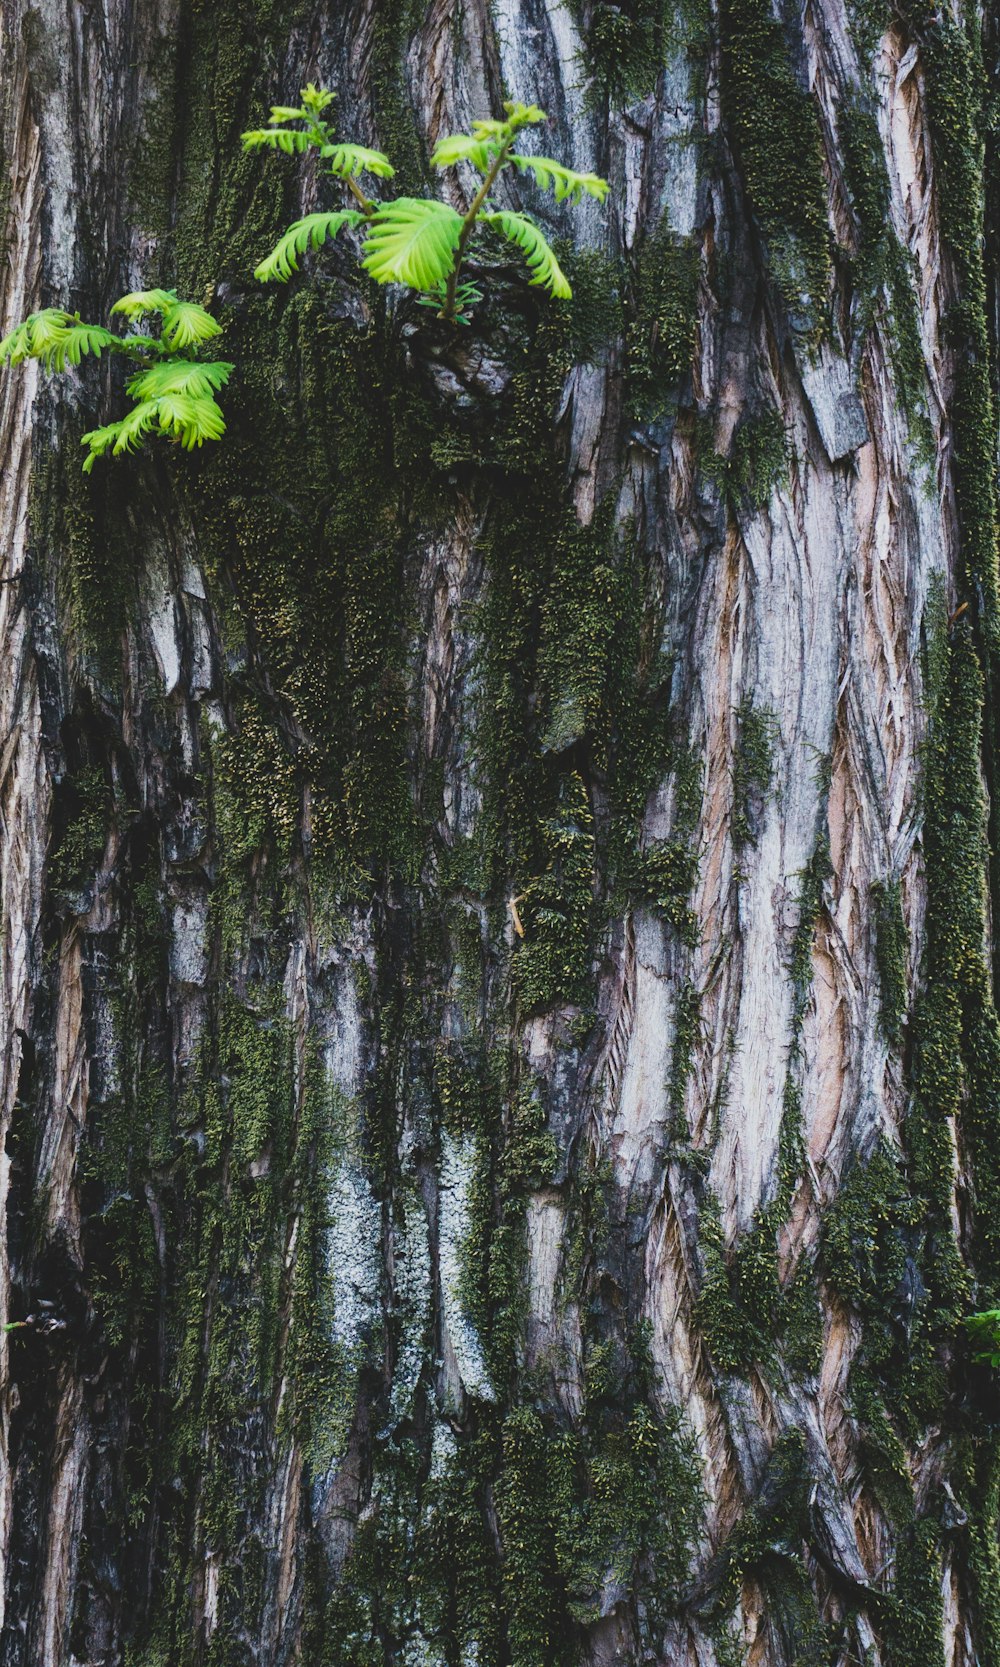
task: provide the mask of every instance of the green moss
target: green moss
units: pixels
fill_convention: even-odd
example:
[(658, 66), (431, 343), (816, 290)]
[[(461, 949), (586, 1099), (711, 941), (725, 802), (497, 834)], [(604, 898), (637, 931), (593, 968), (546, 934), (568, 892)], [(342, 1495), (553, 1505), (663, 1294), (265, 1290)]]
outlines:
[(258, 157), (243, 151), (239, 135), (254, 113), (273, 100), (276, 62), (285, 55), (288, 39), (301, 10), (297, 0), (256, 0), (252, 22), (248, 23), (247, 8), (234, 4), (192, 6), (183, 88), (183, 134), (178, 136), (177, 215), (171, 247), (180, 291), (198, 298), (231, 274), (240, 274), (241, 285), (280, 230), (288, 172), (278, 165), (261, 167)]
[[(661, 667), (645, 655), (657, 616), (646, 600), (647, 578), (631, 542), (614, 523), (611, 493), (585, 530), (551, 482), (561, 468), (553, 452), (552, 415), (572, 353), (579, 349), (560, 319), (546, 314), (525, 349), (511, 343), (515, 369), (491, 448), (504, 486), (484, 539), (489, 568), (488, 593), (476, 617), (482, 701), (477, 714), (477, 749), (483, 786), (483, 809), (473, 849), (463, 859), (463, 874), (486, 893), (514, 896), (526, 934), (515, 950), (515, 987), (532, 1008), (568, 1001), (586, 1004), (602, 867), (616, 896), (663, 900), (664, 910), (689, 932), (686, 904), (692, 858), (688, 852), (640, 854), (637, 837), (647, 797), (671, 762), (679, 766), (683, 751), (666, 738), (669, 727)], [(594, 761), (611, 781), (612, 812), (606, 845), (581, 794), (579, 766), (582, 759)]]
[(780, 411), (772, 408), (743, 419), (734, 431), (728, 455), (717, 453), (709, 447), (701, 446), (701, 462), (707, 476), (719, 489), (725, 502), (734, 513), (749, 508), (758, 512), (768, 507), (774, 489), (787, 480), (788, 460), (788, 438)]
[(599, 0), (590, 8), (584, 39), (584, 62), (591, 76), (594, 95), (615, 105), (631, 102), (652, 94), (666, 58), (666, 43), (673, 18), (673, 7), (662, 0), (629, 0), (620, 5)]
[(371, 73), (370, 88), (374, 109), (377, 135), (382, 149), (388, 154), (396, 171), (396, 180), (400, 194), (422, 194), (428, 171), (423, 148), (406, 88), (405, 52), (413, 31), (422, 21), (422, 10), (415, 0), (379, 0), (374, 17), (371, 35)]
[(948, 16), (940, 18), (924, 0), (910, 0), (902, 9), (920, 42), (925, 71), (938, 209), (943, 240), (954, 263), (958, 296), (946, 324), (956, 356), (955, 381), (949, 412), (954, 434), (956, 491), (961, 532), (962, 580), (978, 613), (991, 653), (996, 654), (998, 638), (997, 509), (995, 474), (995, 412), (989, 373), (990, 358), (984, 263), (984, 145), (986, 90), (980, 43), (974, 27), (967, 31)]
[(736, 713), (737, 731), (733, 770), (733, 806), (731, 826), (734, 849), (739, 853), (757, 843), (763, 814), (774, 776), (774, 749), (776, 730), (774, 715), (769, 709), (757, 707), (752, 695), (747, 695), (741, 701)]
[(849, 24), (859, 58), (863, 65), (869, 64), (879, 47), (882, 40), (892, 23), (892, 10), (886, 0), (849, 0), (848, 9)]
[(511, 1661), (543, 1667), (576, 1657), (580, 1627), (598, 1620), (608, 1579), (616, 1581), (641, 1605), (641, 1636), (652, 1650), (661, 1640), (663, 1623), (676, 1608), (700, 1514), (701, 1500), (693, 1454), (674, 1419), (659, 1420), (641, 1400), (628, 1405), (642, 1381), (625, 1382), (609, 1344), (595, 1350), (588, 1365), (585, 1422), (581, 1431), (550, 1430), (533, 1408), (519, 1407), (504, 1422), (503, 1473), (497, 1490)]
[(902, 908), (900, 883), (894, 879), (885, 884), (878, 882), (871, 887), (871, 895), (875, 924), (875, 956), (879, 982), (881, 1026), (887, 1041), (894, 1047), (899, 1046), (908, 1006), (908, 962), (909, 940)]
[(447, 1661), (473, 1658), (486, 1666), (503, 1658), (504, 1606), (500, 1568), (487, 1519), (487, 1502), (499, 1460), (498, 1440), (491, 1425), (457, 1446), (437, 1475), (432, 1472), (423, 1491), (414, 1560), (414, 1572), (421, 1632), (443, 1649)]
[(1000, 1659), (1000, 1540), (997, 1535), (1000, 1524), (1000, 1441), (995, 1431), (971, 1432), (960, 1445), (956, 1492), (960, 1503), (969, 1516), (962, 1547), (969, 1571), (969, 1594), (972, 1601), (974, 1630), (980, 1658), (984, 1660)]
[(862, 1318), (865, 1336), (858, 1364), (890, 1399), (891, 1410), (904, 1434), (913, 1439), (940, 1405), (946, 1382), (942, 1350), (958, 1317), (938, 1310), (933, 1292), (925, 1282), (935, 1240), (928, 1236), (924, 1201), (909, 1189), (897, 1156), (885, 1146), (877, 1148), (865, 1165), (859, 1163), (846, 1178), (826, 1220), (822, 1259), (829, 1284)]
[(789, 1286), (783, 1287), (778, 1265), (777, 1238), (788, 1219), (802, 1176), (805, 1156), (799, 1072), (802, 1028), (812, 976), (812, 953), (815, 930), (822, 913), (824, 884), (829, 871), (829, 846), (825, 823), (802, 879), (798, 924), (792, 945), (789, 971), (793, 990), (792, 1027), (771, 1199), (759, 1207), (748, 1230), (727, 1251), (718, 1200), (706, 1189), (699, 1216), (699, 1248), (702, 1260), (702, 1284), (698, 1302), (699, 1322), (716, 1364), (724, 1372), (746, 1374), (754, 1364), (775, 1365), (779, 1346), (789, 1367), (812, 1372), (817, 1358), (818, 1338), (810, 1269), (801, 1260)]
[(926, 933), (926, 984), (914, 1008), (914, 1103), (907, 1130), (916, 1183), (941, 1221), (942, 1240), (950, 1244), (949, 1265), (958, 1261), (949, 1222), (955, 1166), (947, 1120), (957, 1116), (972, 1175), (974, 1204), (974, 1253), (985, 1297), (1000, 1290), (1000, 1089), (1000, 1028), (994, 1008), (986, 949), (986, 808), (980, 769), (984, 686), (969, 624), (961, 619), (948, 635), (944, 685), (938, 693), (926, 754), (924, 839), (928, 897)]
[(859, 226), (859, 246), (855, 264), (859, 329), (863, 334), (880, 315), (885, 318), (888, 349), (898, 395), (921, 459), (929, 463), (935, 455), (934, 439), (927, 408), (925, 364), (920, 332), (914, 263), (892, 226), (890, 187), (882, 143), (875, 117), (857, 93), (844, 99), (838, 118), (845, 181)]
[[(53, 584), (69, 649), (92, 677), (114, 691), (121, 686), (124, 628), (135, 619), (137, 595), (135, 549), (118, 516), (113, 515), (114, 496), (106, 477), (83, 476), (77, 447), (78, 433), (70, 431), (61, 447), (40, 453), (32, 468), (29, 511), (41, 565)], [(95, 389), (96, 365), (83, 374), (84, 385)], [(87, 417), (78, 418), (79, 433), (90, 425)]]
[(945, 1658), (943, 1637), (944, 1619), (941, 1585), (942, 1548), (939, 1524), (924, 1517), (902, 1534), (897, 1554), (892, 1603), (886, 1606), (887, 1660), (889, 1667), (944, 1667)]
[(700, 997), (693, 983), (685, 982), (677, 994), (674, 1013), (674, 1033), (668, 1089), (669, 1136), (673, 1140), (680, 1140), (684, 1131), (684, 1109), (687, 1087), (693, 1066), (694, 1052), (699, 1033), (700, 1009)]
[(875, 1618), (883, 1634), (883, 1654), (891, 1667), (943, 1666), (940, 1529), (934, 1515), (917, 1516), (907, 1455), (900, 1434), (916, 1443), (929, 1422), (942, 1419), (947, 1381), (945, 1358), (957, 1316), (942, 1306), (941, 1273), (935, 1268), (941, 1245), (927, 1222), (927, 1202), (910, 1191), (898, 1155), (883, 1144), (849, 1173), (826, 1220), (822, 1254), (825, 1276), (832, 1290), (863, 1319), (863, 1341), (850, 1372), (850, 1408), (858, 1427), (858, 1451), (865, 1483), (895, 1532), (898, 1548), (892, 1591), (878, 1602)]
[(823, 1313), (820, 1305), (812, 1259), (807, 1252), (801, 1252), (792, 1278), (782, 1292), (778, 1318), (778, 1330), (782, 1340), (784, 1358), (790, 1371), (799, 1378), (818, 1374), (822, 1364), (823, 1350)]
[(777, 286), (789, 306), (815, 330), (822, 328), (826, 318), (830, 262), (827, 199), (820, 128), (814, 105), (789, 65), (789, 43), (767, 0), (724, 0), (720, 10), (721, 40), (721, 88), (723, 111), (752, 205), (766, 239), (769, 262)]
[(497, 1493), (497, 1509), (504, 1561), (504, 1593), (512, 1667), (556, 1667), (573, 1659), (575, 1638), (567, 1625), (567, 1595), (557, 1556), (556, 1517), (572, 1517), (575, 1502), (572, 1456), (565, 1443), (549, 1437), (538, 1414), (526, 1405), (510, 1412), (503, 1430), (503, 1478)]
[(638, 853), (633, 862), (629, 882), (629, 890), (634, 902), (647, 906), (662, 916), (673, 928), (682, 942), (692, 948), (698, 943), (700, 929), (697, 918), (689, 906), (689, 899), (697, 868), (697, 855), (685, 839), (666, 839), (653, 842)]
[(676, 238), (665, 219), (653, 234), (643, 242), (635, 266), (633, 306), (626, 338), (627, 397), (632, 414), (646, 420), (658, 418), (690, 369), (696, 341), (699, 256), (693, 240)]
[(63, 784), (58, 800), (68, 816), (62, 834), (49, 858), (49, 877), (54, 890), (65, 890), (84, 883), (92, 876), (105, 851), (112, 800), (102, 767), (88, 764)]
[(736, 1607), (744, 1581), (751, 1577), (763, 1590), (769, 1615), (787, 1642), (790, 1660), (802, 1666), (825, 1659), (834, 1637), (817, 1612), (816, 1600), (802, 1551), (812, 1536), (809, 1499), (812, 1481), (802, 1431), (789, 1429), (776, 1441), (756, 1502), (746, 1508), (722, 1548), (723, 1579), (714, 1617), (716, 1624)]
[(518, 903), (525, 936), (513, 964), (514, 985), (526, 1010), (548, 1007), (558, 1002), (586, 1002), (590, 980), (590, 925), (593, 908), (594, 843), (593, 820), (586, 789), (581, 778), (574, 774), (563, 779), (557, 809), (541, 830), (546, 867), (526, 884)]

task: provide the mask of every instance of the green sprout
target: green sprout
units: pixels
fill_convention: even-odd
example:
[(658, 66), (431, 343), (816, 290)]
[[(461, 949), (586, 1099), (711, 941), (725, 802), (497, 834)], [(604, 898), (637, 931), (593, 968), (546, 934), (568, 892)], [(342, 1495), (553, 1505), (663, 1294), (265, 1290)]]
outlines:
[(88, 353), (97, 357), (104, 351), (121, 354), (134, 362), (136, 370), (125, 387), (135, 404), (123, 419), (85, 433), (81, 441), (89, 450), (82, 469), (89, 473), (98, 457), (128, 453), (154, 432), (189, 450), (222, 437), (226, 423), (215, 396), (228, 380), (234, 366), (226, 362), (200, 360), (202, 347), (221, 333), (221, 327), (202, 306), (180, 300), (174, 290), (153, 289), (122, 296), (110, 311), (130, 321), (158, 319), (160, 333), (119, 335), (105, 327), (84, 323), (78, 314), (50, 308), (30, 315), (0, 342), (0, 364), (18, 365), (31, 358), (39, 361), (46, 371), (60, 373), (79, 364)]
[(517, 246), (525, 256), (531, 283), (547, 289), (556, 298), (569, 299), (572, 290), (548, 241), (534, 221), (524, 214), (489, 206), (490, 194), (505, 169), (531, 174), (539, 187), (552, 191), (557, 201), (578, 201), (585, 194), (604, 200), (609, 184), (595, 174), (577, 172), (549, 158), (521, 154), (515, 147), (520, 131), (547, 119), (536, 105), (505, 103), (505, 119), (475, 121), (470, 133), (445, 137), (437, 144), (430, 161), (440, 170), (468, 162), (482, 178), (465, 215), (436, 198), (399, 197), (379, 204), (364, 194), (357, 179), (366, 172), (383, 179), (392, 178), (393, 167), (383, 153), (337, 141), (323, 115), (334, 95), (311, 86), (303, 90), (301, 107), (273, 107), (270, 126), (242, 135), (248, 149), (272, 148), (292, 154), (314, 149), (351, 194), (355, 206), (313, 214), (295, 222), (255, 272), (260, 281), (287, 281), (307, 247), (317, 248), (347, 225), (365, 228), (361, 264), (378, 283), (397, 283), (417, 292), (422, 304), (432, 306), (444, 322), (468, 324), (470, 307), (482, 297), (477, 285), (462, 278), (463, 262), (476, 231), (486, 226)]

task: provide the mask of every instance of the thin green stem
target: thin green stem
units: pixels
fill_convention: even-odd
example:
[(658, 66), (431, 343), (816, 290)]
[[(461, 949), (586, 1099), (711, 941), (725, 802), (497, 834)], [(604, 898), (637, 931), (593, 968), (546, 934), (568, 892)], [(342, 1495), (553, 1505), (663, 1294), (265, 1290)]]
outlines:
[(514, 142), (512, 133), (504, 142), (473, 200), (464, 218), (456, 247), (453, 267), (448, 279), (443, 305), (437, 316), (446, 322), (454, 323), (455, 317), (457, 286), (466, 247), (481, 209), (500, 172), (506, 164)]
[[(346, 185), (366, 218), (370, 218), (376, 206), (374, 202), (366, 197), (352, 177), (344, 175), (332, 175)], [(320, 149), (333, 143), (333, 135), (328, 124), (310, 115), (308, 119), (310, 135), (315, 145)]]
[(364, 194), (357, 185), (354, 179), (349, 176), (333, 176), (339, 178), (346, 184), (359, 205), (366, 218), (370, 218), (376, 205), (372, 200), (366, 198)]

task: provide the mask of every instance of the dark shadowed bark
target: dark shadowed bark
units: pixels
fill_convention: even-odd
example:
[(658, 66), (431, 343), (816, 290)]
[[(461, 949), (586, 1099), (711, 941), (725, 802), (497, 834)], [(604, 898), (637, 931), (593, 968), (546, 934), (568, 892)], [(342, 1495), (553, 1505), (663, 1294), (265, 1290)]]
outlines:
[[(972, 1359), (961, 1318), (1000, 1303), (1000, 1039), (991, 983), (1000, 850), (997, 549), (998, 23), (969, 0), (811, 0), (773, 10), (767, 0), (362, 0), (325, 9), (277, 0), (0, 0), (0, 324), (53, 304), (101, 321), (123, 289), (166, 283), (214, 308), (235, 366), (224, 441), (190, 457), (164, 445), (81, 474), (79, 435), (122, 405), (119, 375), (93, 363), (55, 380), (30, 365), (0, 373), (0, 1119), (0, 1297), (0, 1667), (574, 1667), (585, 1662), (701, 1667), (1000, 1667), (1000, 1411), (996, 1374)], [(503, 188), (557, 238), (575, 300), (549, 301), (497, 247), (470, 327), (449, 330), (404, 292), (373, 287), (344, 236), (284, 287), (256, 285), (251, 270), (298, 212), (335, 203), (307, 165), (240, 153), (239, 133), (311, 80), (334, 87), (342, 135), (387, 149), (403, 191), (469, 202), (471, 175), (429, 175), (433, 142), (516, 96), (549, 111), (542, 148), (612, 181), (609, 203), (555, 207), (525, 179)]]

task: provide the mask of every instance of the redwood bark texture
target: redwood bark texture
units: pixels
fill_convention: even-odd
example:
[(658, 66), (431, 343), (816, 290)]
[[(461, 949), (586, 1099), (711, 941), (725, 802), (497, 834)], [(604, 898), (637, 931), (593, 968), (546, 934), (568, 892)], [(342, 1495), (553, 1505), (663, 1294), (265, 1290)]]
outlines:
[[(970, 0), (787, 0), (363, 0), (322, 8), (273, 0), (0, 0), (0, 324), (56, 304), (100, 322), (123, 290), (166, 283), (214, 308), (235, 366), (225, 440), (192, 457), (155, 447), (80, 475), (79, 434), (122, 406), (123, 388), (102, 365), (50, 379), (35, 364), (0, 372), (0, 1130), (0, 1663), (4, 1667), (530, 1667), (654, 1663), (668, 1667), (1000, 1667), (1000, 1409), (995, 1372), (971, 1359), (962, 1316), (1000, 1303), (1000, 1045), (992, 989), (997, 837), (996, 337), (998, 26)], [(306, 163), (240, 155), (239, 135), (311, 80), (336, 89), (339, 132), (390, 152), (401, 190), (469, 202), (472, 176), (429, 172), (433, 142), (518, 97), (549, 112), (538, 147), (611, 180), (608, 204), (555, 205), (520, 178), (504, 190), (559, 238), (575, 301), (551, 303), (498, 245), (477, 255), (484, 298), (463, 330), (363, 278), (348, 236), (273, 293), (251, 275), (289, 220), (338, 199)]]

